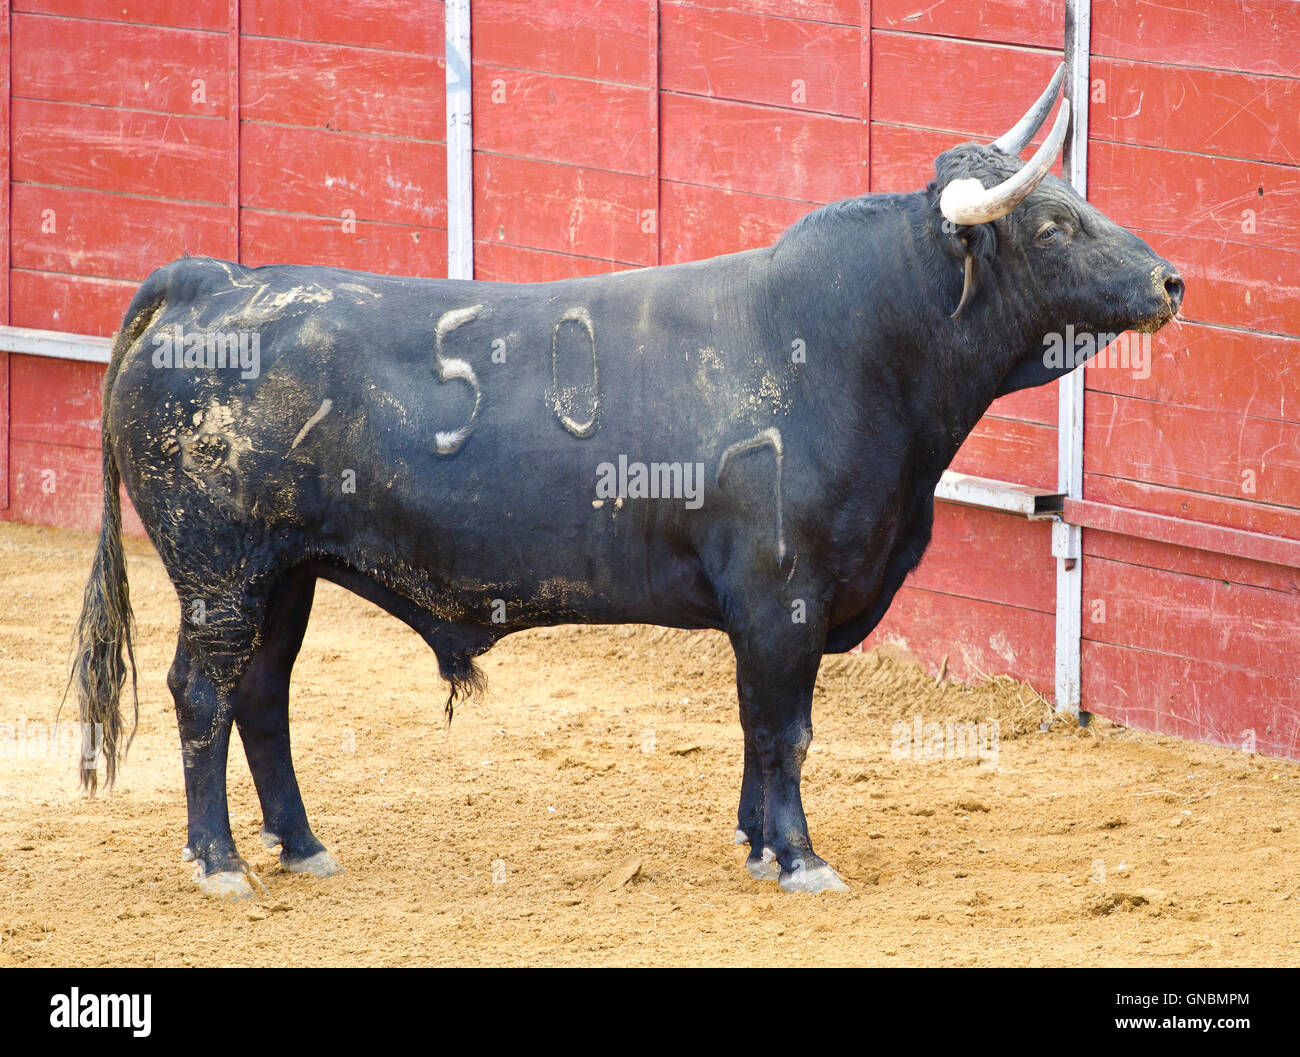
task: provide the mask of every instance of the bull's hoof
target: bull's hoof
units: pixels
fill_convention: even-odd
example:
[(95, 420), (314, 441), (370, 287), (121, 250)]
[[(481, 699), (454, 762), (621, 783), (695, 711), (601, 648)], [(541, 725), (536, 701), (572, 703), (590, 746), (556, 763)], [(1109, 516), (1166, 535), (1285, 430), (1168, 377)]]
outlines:
[(254, 890), (250, 880), (250, 875), (241, 871), (220, 871), (203, 875), (198, 877), (198, 885), (201, 893), (207, 897), (222, 900), (238, 900), (251, 899), (254, 895)]
[(305, 858), (295, 859), (291, 858), (285, 853), (281, 853), (281, 863), (284, 870), (293, 873), (303, 874), (319, 878), (326, 878), (343, 872), (343, 868), (328, 850), (322, 850)]
[(795, 859), (791, 870), (782, 870), (779, 877), (779, 885), (782, 890), (789, 893), (797, 892), (815, 894), (830, 891), (847, 891), (848, 887), (832, 867), (825, 863), (808, 869), (802, 859)]
[(753, 854), (746, 860), (746, 868), (752, 878), (761, 881), (777, 881), (780, 874), (780, 866), (772, 849), (764, 847), (760, 856)]

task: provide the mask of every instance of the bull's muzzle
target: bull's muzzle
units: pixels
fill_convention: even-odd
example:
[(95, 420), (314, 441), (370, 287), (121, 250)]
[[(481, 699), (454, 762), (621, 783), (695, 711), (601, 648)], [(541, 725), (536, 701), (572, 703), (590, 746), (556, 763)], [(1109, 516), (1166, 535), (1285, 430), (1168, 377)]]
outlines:
[(1140, 332), (1153, 333), (1176, 317), (1181, 307), (1184, 293), (1184, 283), (1174, 266), (1168, 262), (1162, 260), (1151, 269), (1153, 303), (1150, 315), (1134, 328)]

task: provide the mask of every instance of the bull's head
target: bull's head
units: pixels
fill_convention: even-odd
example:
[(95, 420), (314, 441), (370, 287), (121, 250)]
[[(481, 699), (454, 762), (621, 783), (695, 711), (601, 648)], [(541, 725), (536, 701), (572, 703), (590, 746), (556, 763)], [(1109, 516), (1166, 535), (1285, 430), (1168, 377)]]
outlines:
[[(989, 145), (966, 143), (945, 152), (936, 159), (936, 181), (928, 188), (935, 232), (948, 256), (959, 262), (964, 274), (963, 292), (952, 318), (959, 320), (988, 311), (1010, 313), (1043, 335), (1072, 325), (1076, 334), (1115, 335), (1127, 330), (1154, 332), (1175, 316), (1182, 301), (1183, 283), (1174, 266), (1154, 253), (1146, 243), (1102, 214), (1065, 182), (1049, 172), (1064, 143), (1070, 114), (1069, 101), (1063, 100), (1050, 134), (1026, 164), (1017, 158), (1045, 121), (1057, 99), (1064, 71), (1061, 67), (1034, 106), (1009, 131)], [(1031, 354), (1012, 368), (998, 394), (1048, 382), (1072, 368), (1049, 365), (1041, 354)]]

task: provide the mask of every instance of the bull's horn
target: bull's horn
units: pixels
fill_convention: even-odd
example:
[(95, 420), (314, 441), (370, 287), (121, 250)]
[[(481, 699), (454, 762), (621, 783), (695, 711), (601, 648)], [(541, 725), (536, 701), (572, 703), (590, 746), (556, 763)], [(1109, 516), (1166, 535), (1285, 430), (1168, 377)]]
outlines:
[(1028, 144), (1041, 127), (1054, 106), (1063, 80), (1065, 67), (1063, 62), (1058, 68), (1045, 91), (1014, 126), (991, 144), (992, 147), (1012, 156), (1018, 156)]
[(1035, 188), (1050, 170), (1063, 145), (1069, 121), (1070, 108), (1068, 99), (1063, 101), (1051, 133), (1027, 163), (1009, 178), (992, 188), (985, 189), (977, 178), (964, 178), (953, 180), (944, 189), (940, 198), (940, 210), (946, 219), (957, 225), (973, 225), (993, 221), (1005, 216), (1018, 206)]

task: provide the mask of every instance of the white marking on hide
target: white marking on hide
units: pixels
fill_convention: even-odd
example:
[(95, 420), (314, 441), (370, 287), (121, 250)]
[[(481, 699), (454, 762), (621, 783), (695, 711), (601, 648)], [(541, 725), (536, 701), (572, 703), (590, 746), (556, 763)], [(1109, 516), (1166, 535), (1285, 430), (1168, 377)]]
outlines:
[(720, 457), (716, 476), (717, 484), (721, 483), (722, 476), (731, 457), (741, 455), (768, 446), (772, 447), (776, 462), (775, 500), (776, 508), (777, 547), (778, 564), (785, 559), (786, 549), (783, 527), (783, 514), (782, 485), (784, 452), (782, 436), (778, 428), (773, 426), (766, 428), (752, 437), (729, 446)]
[(273, 312), (283, 308), (292, 303), (299, 302), (314, 304), (324, 304), (333, 300), (333, 292), (324, 287), (314, 283), (298, 286), (270, 297), (265, 307)]
[[(553, 331), (552, 348), (552, 388), (547, 395), (553, 410), (563, 427), (577, 437), (584, 438), (591, 436), (596, 428), (599, 407), (598, 356), (592, 319), (586, 308), (576, 307), (566, 311), (557, 322)], [(591, 351), (591, 414), (587, 422), (577, 422), (562, 406), (558, 377), (558, 340), (561, 328), (567, 322), (578, 322), (586, 329)]]
[(441, 338), (462, 325), (476, 318), (483, 310), (482, 304), (468, 307), (449, 310), (440, 317), (435, 328), (437, 336)]
[(346, 290), (360, 297), (367, 297), (376, 300), (383, 298), (380, 293), (358, 283), (344, 282), (339, 284), (340, 289)]
[(443, 339), (454, 330), (478, 317), (483, 311), (482, 304), (469, 307), (450, 310), (440, 317), (435, 328), (435, 362), (440, 382), (462, 381), (469, 385), (474, 394), (474, 406), (466, 423), (457, 430), (435, 432), (435, 449), (438, 454), (453, 454), (461, 447), (472, 431), (481, 403), (481, 392), (475, 372), (468, 362), (459, 358), (443, 358)]
[(300, 430), (291, 444), (291, 448), (297, 448), (301, 442), (315, 425), (325, 418), (332, 408), (332, 399), (325, 398), (319, 408), (306, 422)]

